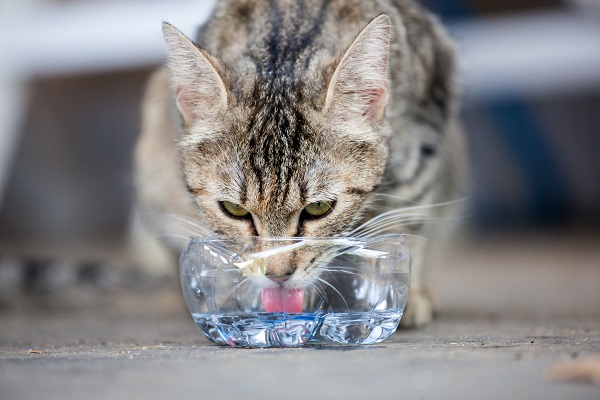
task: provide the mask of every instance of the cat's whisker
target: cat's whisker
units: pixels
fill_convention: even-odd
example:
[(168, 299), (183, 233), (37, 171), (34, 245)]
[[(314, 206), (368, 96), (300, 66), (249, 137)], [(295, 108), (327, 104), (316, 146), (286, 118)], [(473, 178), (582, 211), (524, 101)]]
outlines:
[(312, 288), (318, 293), (321, 298), (325, 297), (325, 292), (320, 288), (313, 282), (310, 282), (308, 286), (311, 288)]
[[(413, 210), (405, 208), (399, 208), (395, 209), (389, 210), (380, 214), (375, 217), (371, 218), (373, 219), (377, 219), (384, 218), (390, 215), (394, 215), (399, 213), (403, 214), (410, 215), (415, 211), (420, 211), (418, 210)], [(430, 215), (428, 214), (422, 214), (425, 215)]]
[(374, 238), (383, 234), (387, 232), (393, 234), (399, 234), (405, 237), (413, 236), (422, 239), (427, 240), (427, 237), (420, 236), (402, 231), (399, 231), (399, 229), (393, 229), (392, 231), (393, 225), (384, 229), (378, 229), (374, 231), (362, 233), (355, 236), (362, 239), (370, 238)]
[(364, 228), (368, 227), (378, 222), (386, 220), (395, 218), (414, 217), (420, 216), (427, 217), (430, 215), (426, 214), (416, 214), (406, 213), (406, 210), (402, 209), (398, 209), (396, 210), (392, 210), (381, 214), (377, 216), (372, 218), (356, 228), (351, 232), (353, 233), (359, 231)]
[[(389, 215), (382, 219), (378, 220), (380, 216), (373, 218), (349, 233), (351, 235), (360, 237), (371, 236), (370, 233), (381, 233), (387, 231), (387, 228), (394, 225), (400, 228), (407, 226), (414, 222), (429, 223), (432, 221), (455, 221), (464, 217), (465, 216), (449, 217), (439, 217), (423, 214), (408, 214), (404, 215)], [(392, 210), (396, 212), (400, 210)]]
[[(317, 269), (322, 270), (324, 267), (337, 268), (337, 267), (331, 264), (331, 259), (327, 260), (317, 260), (312, 263), (312, 266), (316, 268)], [(344, 266), (344, 268), (359, 270), (360, 268), (358, 267)]]
[[(189, 236), (193, 236), (198, 234), (197, 230), (194, 228), (190, 226), (181, 225), (176, 227), (171, 227), (171, 230), (175, 231), (176, 230), (181, 232), (182, 233), (189, 234)], [(162, 232), (165, 233), (172, 233), (170, 232)]]
[(183, 215), (162, 213), (145, 213), (140, 216), (158, 223), (162, 226), (162, 229), (157, 232), (160, 237), (169, 237), (179, 239), (184, 239), (188, 240), (192, 237), (201, 236), (206, 236), (210, 235), (210, 230), (205, 227), (198, 222)]
[(386, 199), (392, 199), (399, 202), (408, 203), (418, 204), (418, 202), (414, 200), (408, 198), (404, 198), (399, 196), (386, 193), (376, 193), (373, 195), (376, 201), (380, 201)]
[[(370, 220), (370, 221), (376, 218), (385, 217), (391, 214), (398, 213), (407, 213), (412, 211), (416, 211), (423, 210), (430, 212), (434, 211), (435, 209), (458, 204), (467, 200), (467, 198), (461, 198), (461, 199), (438, 203), (419, 205), (409, 206), (397, 208), (387, 211), (377, 216)], [(378, 194), (382, 196), (395, 197), (395, 196), (383, 194)], [(407, 200), (401, 200), (405, 202)], [(429, 213), (425, 215), (430, 215)]]
[(423, 216), (399, 215), (392, 218), (392, 217), (373, 222), (368, 224), (364, 226), (360, 229), (356, 229), (353, 233), (357, 233), (365, 230), (387, 225), (392, 224), (403, 225), (401, 224), (405, 222), (420, 221), (427, 221), (431, 217)]
[(181, 215), (171, 214), (167, 214), (169, 217), (177, 221), (182, 222), (185, 224), (194, 228), (206, 235), (210, 234), (210, 230), (196, 221), (188, 217)]
[(222, 273), (227, 273), (235, 271), (240, 271), (240, 268), (236, 267), (231, 267), (233, 268), (220, 268), (217, 270), (216, 270), (212, 272), (216, 274), (215, 275)]
[(426, 243), (423, 242), (428, 242), (430, 239), (426, 237), (418, 235), (405, 233), (401, 233), (402, 237), (404, 237), (407, 244), (411, 247), (415, 246), (421, 249), (425, 248)]
[(249, 280), (250, 284), (246, 287), (244, 295), (241, 297), (245, 298), (249, 298), (249, 297), (252, 292), (256, 293), (256, 285), (254, 281), (248, 278), (247, 279)]
[(324, 284), (328, 286), (335, 291), (344, 303), (346, 307), (347, 308), (348, 308), (348, 304), (344, 296), (340, 293), (338, 289), (337, 289), (331, 284), (325, 280), (321, 278), (317, 277), (316, 279)]
[(337, 269), (319, 268), (320, 271), (328, 272), (333, 273), (342, 273), (344, 274), (357, 276), (362, 278), (366, 278), (365, 277), (364, 275), (357, 272), (354, 272), (350, 270), (346, 269)]
[(339, 247), (335, 247), (329, 250), (325, 250), (319, 257), (317, 260), (312, 263), (313, 266), (319, 264), (319, 263), (324, 264), (328, 264), (331, 260), (352, 250), (355, 246), (345, 246), (341, 248)]
[(190, 237), (205, 237), (209, 236), (210, 233), (207, 233), (207, 231), (199, 231), (196, 229), (192, 227), (184, 228), (182, 227), (178, 228), (184, 231), (190, 235)]
[(166, 238), (179, 239), (186, 242), (190, 240), (190, 237), (188, 236), (181, 235), (170, 233), (161, 233), (160, 232), (159, 237)]
[(176, 221), (185, 223), (187, 225), (191, 225), (200, 230), (208, 231), (208, 229), (202, 225), (197, 221), (183, 215), (170, 213), (145, 213), (144, 216), (154, 217), (158, 217), (163, 218), (168, 223), (171, 219)]
[(380, 235), (387, 234), (401, 234), (404, 232), (411, 230), (409, 226), (405, 224), (399, 224), (395, 223), (389, 223), (380, 227), (377, 227), (355, 234), (356, 237), (361, 238), (372, 238)]
[[(318, 262), (318, 261), (313, 264), (315, 267), (316, 265), (316, 269), (321, 270), (327, 270), (326, 268), (332, 269), (333, 268), (342, 268), (346, 270), (353, 271), (358, 271), (363, 270), (359, 267), (353, 267), (348, 265), (346, 266), (340, 267), (333, 265), (332, 265), (328, 262)], [(324, 264), (322, 265), (319, 264)]]
[(353, 231), (351, 234), (360, 237), (368, 233), (377, 232), (381, 232), (385, 231), (389, 228), (393, 227), (402, 228), (411, 224), (408, 223), (412, 223), (427, 222), (433, 218), (423, 217), (419, 217), (417, 218), (402, 218), (379, 221), (375, 224), (369, 225), (364, 227), (360, 230)]
[(249, 277), (245, 277), (242, 281), (238, 283), (234, 286), (232, 288), (223, 298), (223, 300), (219, 308), (222, 309), (226, 308), (225, 302), (229, 299), (232, 294), (241, 287), (241, 286), (249, 281)]
[(418, 235), (405, 233), (400, 234), (408, 239), (415, 240), (417, 239), (425, 241), (429, 241), (430, 240), (426, 237)]
[(400, 214), (398, 215), (392, 215), (385, 218), (374, 220), (369, 221), (361, 226), (361, 227), (354, 230), (353, 232), (358, 232), (364, 229), (371, 228), (374, 226), (391, 222), (401, 222), (410, 219), (416, 220), (420, 219), (425, 220), (431, 217), (426, 215), (410, 214)]
[[(458, 204), (463, 203), (468, 200), (468, 197), (463, 197), (456, 199), (443, 202), (428, 204), (414, 205), (416, 206), (401, 207), (401, 209), (409, 210), (414, 209), (420, 209), (437, 208), (454, 205)], [(383, 193), (376, 193), (375, 196), (383, 197), (396, 200), (399, 202), (407, 203), (420, 204), (412, 200), (389, 194)]]

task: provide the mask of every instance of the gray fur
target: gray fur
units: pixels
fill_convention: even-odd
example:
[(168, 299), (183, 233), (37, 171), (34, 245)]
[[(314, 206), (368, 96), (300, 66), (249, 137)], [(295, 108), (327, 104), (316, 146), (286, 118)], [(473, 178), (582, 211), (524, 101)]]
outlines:
[[(464, 176), (462, 138), (457, 120), (457, 102), (454, 87), (454, 59), (452, 46), (436, 20), (412, 1), (399, 0), (361, 1), (222, 0), (208, 23), (200, 29), (194, 45), (169, 24), (164, 26), (171, 71), (159, 70), (151, 80), (144, 108), (144, 125), (136, 155), (140, 210), (180, 214), (198, 221), (204, 231), (233, 236), (327, 236), (349, 234), (359, 223), (387, 209), (432, 204), (460, 198)], [(413, 325), (430, 319), (432, 310), (422, 293), (421, 271), (425, 253), (416, 248), (413, 270), (413, 310)], [(402, 226), (391, 211), (391, 227), (368, 223), (354, 233), (393, 230), (435, 237), (433, 224), (414, 223)], [(327, 217), (315, 220), (303, 218), (303, 207), (314, 201), (335, 201), (334, 209)], [(227, 215), (218, 204), (224, 200), (239, 204), (251, 212), (251, 218), (237, 219)], [(377, 192), (393, 195), (379, 208), (372, 207)], [(442, 215), (442, 206), (422, 209), (428, 217)], [(291, 266), (292, 271), (271, 271), (275, 274), (293, 273), (298, 266)]]

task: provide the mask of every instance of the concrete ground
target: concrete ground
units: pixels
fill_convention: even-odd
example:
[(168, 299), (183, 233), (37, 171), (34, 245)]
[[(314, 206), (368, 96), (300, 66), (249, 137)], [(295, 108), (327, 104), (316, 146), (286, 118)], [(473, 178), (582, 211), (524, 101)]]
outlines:
[(350, 348), (313, 348), (248, 350), (215, 346), (202, 337), (184, 308), (175, 284), (143, 293), (113, 294), (112, 306), (48, 313), (32, 310), (0, 313), (0, 400), (35, 399), (121, 399), (144, 398), (201, 399), (205, 398), (366, 399), (374, 398), (443, 399), (600, 399), (600, 241), (598, 235), (579, 234), (575, 235), (525, 235), (508, 238), (468, 239), (447, 253), (432, 273), (432, 284), (438, 297), (439, 315), (431, 325), (421, 329), (399, 331), (381, 345)]

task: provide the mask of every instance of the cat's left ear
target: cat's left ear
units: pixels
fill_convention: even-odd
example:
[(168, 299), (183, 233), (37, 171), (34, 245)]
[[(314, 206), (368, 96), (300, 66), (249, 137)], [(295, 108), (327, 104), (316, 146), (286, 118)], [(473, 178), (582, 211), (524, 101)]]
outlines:
[(168, 64), (171, 71), (172, 80), (177, 92), (176, 98), (177, 106), (183, 117), (186, 126), (192, 126), (201, 121), (205, 126), (219, 122), (219, 115), (227, 107), (227, 91), (219, 70), (223, 69), (218, 60), (199, 48), (181, 32), (168, 23), (163, 22), (163, 35), (168, 49)]
[(382, 14), (370, 22), (360, 33), (345, 53), (339, 62), (331, 78), (326, 96), (324, 111), (333, 118), (343, 122), (359, 122), (377, 123), (382, 119), (389, 96), (389, 88), (387, 75), (391, 28), (391, 22), (388, 15)]

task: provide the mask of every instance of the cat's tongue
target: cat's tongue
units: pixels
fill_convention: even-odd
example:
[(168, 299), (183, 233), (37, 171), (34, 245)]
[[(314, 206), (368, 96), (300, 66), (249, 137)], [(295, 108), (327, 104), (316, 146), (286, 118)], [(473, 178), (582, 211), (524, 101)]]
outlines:
[(275, 288), (263, 288), (261, 298), (266, 312), (271, 312), (269, 313), (277, 312), (298, 313), (302, 312), (304, 293), (304, 289), (293, 289), (281, 287)]

